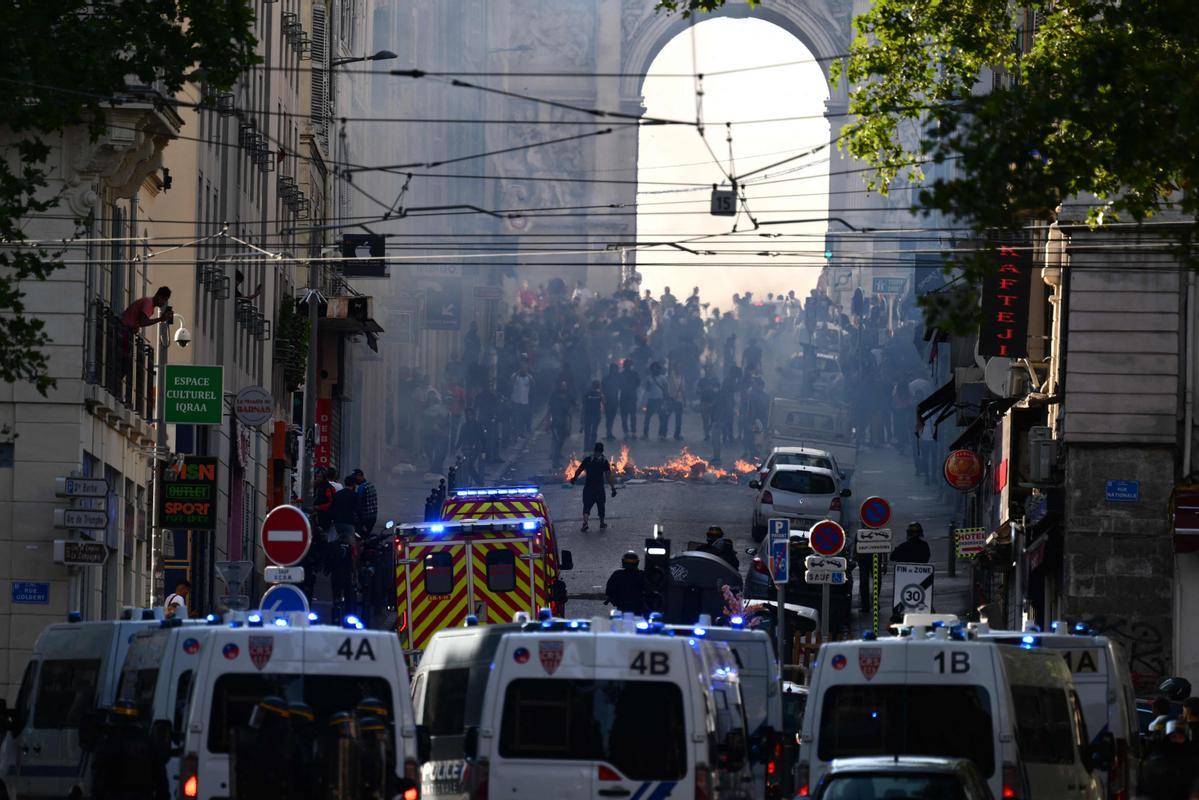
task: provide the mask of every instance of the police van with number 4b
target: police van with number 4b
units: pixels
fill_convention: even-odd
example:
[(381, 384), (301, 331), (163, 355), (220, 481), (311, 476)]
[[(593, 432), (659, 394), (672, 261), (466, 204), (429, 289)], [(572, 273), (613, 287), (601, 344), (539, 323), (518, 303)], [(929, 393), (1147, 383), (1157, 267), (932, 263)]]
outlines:
[(592, 798), (627, 797), (639, 800), (748, 798), (755, 795), (747, 755), (747, 738), (736, 664), (726, 643), (707, 641), (705, 628), (697, 627), (688, 635), (667, 635), (659, 623), (596, 619), (591, 621), (542, 620), (501, 638), (487, 681), (479, 726), (467, 729), (465, 741), (471, 798)]
[[(419, 766), (427, 750), (427, 739), (414, 725), (407, 670), (398, 638), (390, 631), (364, 630), (356, 617), (346, 617), (341, 627), (311, 624), (316, 615), (251, 612), (208, 635), (194, 677), (179, 781), (181, 797), (202, 799), (255, 796), (261, 783), (288, 797), (288, 786), (305, 787), (306, 796), (336, 797), (345, 775), (366, 773), (358, 764), (347, 770), (345, 760), (365, 751), (368, 735), (382, 738), (387, 796), (413, 800), (419, 799)], [(289, 733), (282, 735), (267, 733), (271, 725)]]
[(1073, 797), (1098, 800), (1101, 787), (1090, 771), (1098, 766), (1091, 754), (1076, 692), (1061, 658), (1038, 650), (973, 640), (964, 629), (937, 625), (930, 630), (918, 626), (899, 637), (824, 644), (814, 672), (802, 731), (799, 796), (804, 797), (819, 784), (835, 759), (869, 756), (934, 756), (972, 760), (996, 797), (1014, 799)]

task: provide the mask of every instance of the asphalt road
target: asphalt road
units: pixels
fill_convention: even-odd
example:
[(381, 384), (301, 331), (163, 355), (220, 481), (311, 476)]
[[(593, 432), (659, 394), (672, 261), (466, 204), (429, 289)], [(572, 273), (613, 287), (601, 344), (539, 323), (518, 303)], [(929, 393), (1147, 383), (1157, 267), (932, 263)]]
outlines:
[[(495, 468), (491, 484), (538, 483), (548, 501), (562, 548), (572, 551), (575, 569), (564, 576), (572, 599), (568, 605), (569, 617), (605, 615), (609, 609), (602, 604), (604, 584), (626, 550), (642, 551), (655, 523), (662, 526), (675, 554), (685, 549), (688, 540), (701, 540), (709, 525), (719, 525), (736, 545), (743, 575), (750, 559), (743, 549), (755, 545), (750, 536), (750, 520), (755, 493), (743, 483), (650, 480), (619, 485), (617, 498), (607, 500), (608, 528), (601, 531), (593, 515), (589, 532), (581, 532), (581, 486), (569, 486), (562, 478), (563, 471), (550, 470), (549, 435), (541, 432), (506, 464)], [(958, 562), (956, 578), (947, 575), (948, 529), (958, 509), (958, 498), (939, 476), (930, 483), (915, 475), (911, 455), (900, 455), (894, 448), (862, 449), (852, 484), (853, 496), (845, 502), (855, 521), (860, 501), (874, 494), (888, 499), (893, 511), (891, 525), (898, 544), (909, 521), (921, 521), (937, 567), (934, 604), (938, 611), (960, 613), (968, 609), (968, 562)], [(684, 415), (684, 441), (648, 439), (606, 442), (609, 459), (618, 456), (622, 444), (628, 444), (631, 458), (639, 466), (659, 465), (679, 455), (684, 447), (705, 459), (711, 456), (710, 444), (703, 442), (698, 413)], [(381, 493), (381, 519), (392, 516), (398, 521), (418, 520), (423, 513), (423, 499), (433, 484), (432, 477), (411, 471), (388, 479), (388, 491)], [(563, 453), (584, 454), (580, 435), (574, 434)], [(891, 573), (885, 575), (881, 597), (888, 601), (892, 594)], [(726, 467), (739, 453), (727, 446), (724, 453)], [(865, 628), (867, 616), (857, 622)], [(852, 533), (855, 522), (845, 526)]]

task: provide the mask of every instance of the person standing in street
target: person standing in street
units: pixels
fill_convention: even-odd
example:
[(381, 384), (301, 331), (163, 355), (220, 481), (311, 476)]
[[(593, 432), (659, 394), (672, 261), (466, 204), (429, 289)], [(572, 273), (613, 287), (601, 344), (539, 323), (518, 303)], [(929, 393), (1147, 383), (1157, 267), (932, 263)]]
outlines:
[(478, 485), (484, 482), (482, 462), (486, 446), (486, 430), (478, 419), (478, 415), (474, 407), (468, 407), (465, 411), (465, 417), (458, 434), (458, 446), (462, 456), (462, 479), (469, 485)]
[(583, 442), (596, 442), (598, 438), (598, 432), (604, 409), (604, 396), (601, 389), (601, 381), (594, 380), (587, 391), (583, 394), (581, 404), (581, 415)]
[(640, 376), (634, 368), (632, 359), (625, 359), (621, 373), (620, 394), (620, 410), (623, 436), (627, 439), (637, 439), (637, 425), (638, 391), (640, 387)]
[(686, 404), (685, 380), (680, 366), (672, 364), (670, 368), (670, 374), (668, 380), (668, 392), (665, 415), (668, 419), (672, 414), (674, 418), (674, 429), (673, 438), (680, 442), (683, 438), (681, 431), (682, 427), (682, 417)]
[(713, 413), (717, 394), (719, 390), (719, 381), (714, 375), (715, 367), (709, 366), (704, 368), (704, 373), (697, 383), (696, 390), (698, 395), (704, 441), (709, 441), (713, 422)]
[(560, 380), (557, 388), (550, 397), (548, 404), (546, 416), (543, 423), (551, 431), (551, 465), (554, 470), (560, 469), (562, 465), (562, 448), (570, 435), (571, 425), (571, 419), (574, 403), (566, 380)]
[(533, 378), (526, 360), (522, 360), (517, 372), (513, 374), (510, 380), (511, 385), (509, 398), (514, 427), (519, 434), (528, 435), (531, 431), (532, 412), (531, 407), (531, 394), (533, 383)]
[(919, 522), (912, 522), (907, 528), (907, 540), (895, 547), (890, 560), (897, 563), (929, 564), (931, 556), (930, 547), (923, 537), (923, 528)]
[(739, 571), (739, 561), (736, 557), (734, 543), (725, 537), (723, 529), (718, 526), (710, 526), (705, 533), (706, 540), (705, 544), (699, 547), (698, 551), (714, 555), (728, 563), (735, 571)]
[(614, 440), (613, 425), (620, 411), (620, 397), (621, 377), (617, 363), (610, 363), (608, 373), (602, 380), (601, 389), (603, 396), (604, 414), (606, 425), (606, 438), (609, 442)]
[(645, 391), (646, 405), (642, 436), (645, 440), (649, 438), (649, 431), (653, 417), (659, 416), (658, 433), (660, 439), (666, 439), (666, 417), (660, 413), (668, 394), (668, 385), (661, 365), (657, 362), (653, 362), (649, 368), (650, 374), (645, 383)]
[(189, 597), (191, 586), (190, 582), (186, 580), (179, 580), (176, 585), (174, 592), (167, 596), (164, 603), (164, 617), (169, 618), (188, 619), (188, 614), (187, 602)]
[(647, 610), (645, 598), (645, 574), (639, 568), (639, 558), (636, 552), (629, 550), (624, 553), (621, 560), (621, 568), (613, 572), (607, 582), (605, 589), (605, 604), (610, 604), (623, 613), (630, 613), (643, 617)]
[(374, 484), (366, 479), (363, 470), (359, 468), (354, 470), (351, 474), (355, 482), (355, 490), (358, 497), (358, 531), (364, 537), (369, 536), (377, 521), (378, 504), (377, 493)]
[(596, 506), (601, 529), (607, 529), (605, 509), (605, 493), (604, 483), (608, 483), (612, 498), (615, 498), (617, 491), (610, 463), (605, 456), (602, 442), (596, 441), (592, 454), (583, 459), (570, 481), (573, 486), (580, 476), (584, 476), (583, 501), (583, 522), (580, 530), (586, 532), (589, 528), (589, 517), (592, 506)]

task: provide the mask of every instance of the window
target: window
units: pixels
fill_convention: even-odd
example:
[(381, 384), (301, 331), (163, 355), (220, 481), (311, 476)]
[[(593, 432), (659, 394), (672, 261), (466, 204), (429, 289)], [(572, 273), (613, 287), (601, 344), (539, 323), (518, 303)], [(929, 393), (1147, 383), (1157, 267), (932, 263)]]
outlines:
[(771, 487), (783, 491), (801, 494), (834, 494), (835, 486), (831, 477), (823, 474), (804, 471), (777, 471), (771, 481)]
[(28, 718), (29, 704), (31, 698), (34, 681), (36, 677), (38, 662), (32, 659), (26, 666), (16, 700), (15, 711), (17, 715), (16, 720), (17, 729), (23, 729), (24, 725)]
[(827, 458), (798, 453), (779, 453), (773, 464), (805, 466), (831, 470), (833, 465)]
[(384, 677), (330, 675), (262, 673), (228, 673), (219, 677), (214, 685), (208, 736), (208, 749), (215, 754), (229, 752), (230, 732), (234, 727), (248, 725), (251, 712), (260, 700), (268, 696), (278, 696), (289, 702), (304, 702), (314, 711), (316, 730), (325, 730), (330, 716), (338, 712), (352, 712), (365, 697), (380, 700), (387, 706), (389, 720), (394, 719), (391, 684)]
[(486, 555), (486, 575), (488, 590), (495, 592), (504, 592), (513, 591), (516, 587), (515, 553), (511, 549), (504, 548), (490, 550)]
[(190, 703), (193, 671), (187, 670), (180, 675), (176, 690), (173, 719), (173, 737), (181, 742), (184, 732), (184, 725)]
[(558, 679), (519, 679), (509, 684), (505, 693), (500, 736), (500, 755), (512, 759), (606, 761), (631, 780), (678, 780), (687, 773), (686, 724), (680, 687), (660, 681), (601, 681)]
[(132, 701), (136, 705), (141, 722), (148, 723), (151, 717), (153, 698), (158, 676), (158, 667), (148, 669), (128, 670), (123, 673), (117, 695), (122, 700)]
[(94, 709), (100, 661), (96, 659), (88, 659), (47, 661), (43, 662), (34, 712), (34, 729), (55, 729), (78, 728), (84, 715)]
[(1014, 701), (1018, 744), (1022, 759), (1032, 763), (1055, 764), (1071, 764), (1074, 760), (1073, 724), (1065, 693), (1062, 689), (1032, 686), (1012, 686), (1011, 690)]
[[(878, 684), (874, 685), (846, 685), (833, 687), (824, 695), (818, 737), (818, 756), (821, 761), (860, 756), (891, 755), (921, 755), (970, 759), (985, 778), (991, 776), (995, 770), (994, 737), (989, 692), (980, 686), (899, 685)], [(922, 709), (938, 709), (936, 714), (919, 714)]]
[(422, 724), (426, 727), (431, 736), (459, 736), (463, 734), (465, 726), (465, 713), (470, 671), (469, 667), (431, 671), (427, 674), (427, 687), (424, 694)]
[(454, 583), (452, 554), (443, 551), (429, 554), (424, 558), (424, 568), (425, 590), (427, 595), (452, 595)]
[(832, 777), (821, 796), (827, 800), (881, 800), (885, 798), (920, 798), (924, 800), (967, 800), (962, 784), (955, 775), (898, 775), (853, 774)]

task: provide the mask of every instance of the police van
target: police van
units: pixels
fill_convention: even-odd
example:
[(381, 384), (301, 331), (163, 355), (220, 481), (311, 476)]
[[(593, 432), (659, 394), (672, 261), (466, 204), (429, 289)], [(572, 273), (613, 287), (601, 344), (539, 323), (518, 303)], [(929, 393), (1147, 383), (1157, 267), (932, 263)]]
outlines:
[(973, 761), (997, 798), (1027, 798), (1014, 731), (1013, 705), (1000, 649), (989, 643), (951, 638), (946, 628), (916, 629), (907, 637), (824, 643), (812, 674), (809, 697), (801, 734), (797, 794), (805, 798), (824, 776), (834, 759), (883, 755), (922, 755), (964, 758)]
[(87, 750), (94, 745), (114, 699), (122, 665), (131, 640), (141, 630), (160, 626), (162, 609), (130, 609), (120, 621), (83, 622), (78, 612), (72, 612), (67, 622), (47, 626), (38, 637), (24, 671), (14, 706), (8, 710), (0, 699), (0, 717), (6, 734), (0, 750), (0, 796), (21, 798), (91, 796), (91, 772)]
[(1107, 637), (1091, 634), (1085, 625), (1079, 624), (1070, 629), (1065, 623), (1055, 622), (1051, 633), (992, 630), (984, 624), (975, 623), (970, 626), (980, 639), (1015, 645), (1024, 644), (1024, 637), (1030, 636), (1037, 647), (1061, 655), (1072, 676), (1073, 682), (1081, 702), (1086, 725), (1094, 746), (1111, 748), (1111, 766), (1099, 775), (1107, 797), (1113, 800), (1126, 800), (1137, 786), (1139, 735), (1135, 693), (1123, 649)]
[[(314, 736), (326, 736), (338, 720), (352, 719), (364, 701), (374, 700), (383, 707), (372, 715), (385, 721), (397, 794), (405, 800), (419, 798), (419, 763), (422, 749), (413, 718), (407, 670), (398, 639), (391, 631), (364, 630), (356, 618), (348, 616), (340, 627), (310, 624), (302, 613), (273, 617), (264, 612), (246, 614), (244, 622), (236, 619), (205, 637), (191, 684), (192, 697), (188, 713), (179, 783), (182, 798), (229, 798), (234, 788), (231, 761), (234, 742), (255, 740), (242, 732), (255, 726), (254, 712), (269, 698), (307, 705), (308, 725)], [(329, 777), (316, 771), (338, 768), (334, 759), (309, 760), (282, 753), (259, 760), (261, 769), (312, 771), (317, 784)]]
[(132, 638), (121, 670), (116, 699), (132, 702), (137, 709), (139, 722), (147, 729), (158, 753), (165, 757), (167, 784), (172, 798), (178, 796), (178, 781), (181, 752), (192, 693), (191, 688), (193, 678), (211, 635), (222, 629), (223, 619), (211, 614), (202, 624), (183, 625), (180, 619), (164, 620), (161, 625), (138, 631)]
[(422, 765), (421, 796), (426, 800), (467, 800), (469, 777), (467, 773), (464, 746), (465, 730), (480, 725), (485, 690), (492, 663), (502, 635), (522, 630), (521, 624), (477, 625), (469, 618), (466, 627), (439, 630), (431, 639), (412, 678), (412, 695), (416, 723), (427, 731), (430, 738), (430, 759)]
[[(789, 769), (783, 762), (783, 744), (781, 736), (784, 719), (781, 669), (775, 657), (772, 637), (764, 631), (744, 628), (739, 617), (733, 617), (734, 627), (711, 627), (704, 624), (706, 620), (701, 616), (700, 624), (709, 640), (723, 642), (728, 645), (737, 666), (751, 752), (751, 763), (758, 796), (769, 798), (784, 797), (784, 776)], [(670, 625), (669, 629), (679, 635), (693, 634), (693, 627)]]
[(643, 800), (707, 798), (714, 800), (753, 797), (753, 781), (747, 759), (746, 730), (736, 664), (727, 645), (706, 640), (703, 627), (688, 635), (665, 635), (648, 622), (633, 624), (596, 619), (591, 622), (547, 620), (501, 637), (488, 678), (479, 726), (467, 730), (465, 749), (471, 769), (471, 798), (586, 798), (633, 797)]

